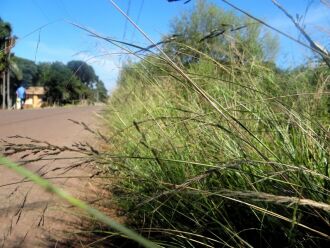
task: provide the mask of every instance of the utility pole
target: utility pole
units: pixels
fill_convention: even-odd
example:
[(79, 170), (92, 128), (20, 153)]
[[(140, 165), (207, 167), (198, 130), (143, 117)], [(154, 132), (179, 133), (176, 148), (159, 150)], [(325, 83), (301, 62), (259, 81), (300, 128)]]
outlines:
[(4, 47), (4, 52), (6, 56), (6, 67), (3, 72), (2, 75), (3, 79), (2, 92), (2, 107), (4, 110), (7, 106), (8, 110), (10, 108), (12, 104), (10, 92), (10, 76), (11, 72), (10, 68), (11, 48), (15, 45), (16, 37), (14, 36), (9, 36), (5, 38)]
[(6, 108), (5, 101), (5, 87), (6, 89), (5, 85), (6, 81), (5, 72), (4, 70), (2, 73), (2, 91), (1, 89), (2, 97), (2, 109), (5, 109)]
[(94, 86), (95, 86), (95, 92), (96, 98), (96, 102), (99, 102), (99, 96), (98, 83), (96, 82)]
[[(5, 68), (2, 73), (2, 80), (3, 78), (2, 87), (2, 109), (6, 109), (6, 68)], [(4, 47), (4, 54), (6, 54), (7, 50), (7, 42), (5, 38)]]
[[(7, 108), (10, 109), (11, 105), (10, 89), (10, 59), (11, 55), (10, 52), (10, 48), (9, 49), (8, 57), (7, 59), (8, 63), (7, 72)], [(11, 44), (10, 45), (11, 41), (9, 44), (9, 47)]]

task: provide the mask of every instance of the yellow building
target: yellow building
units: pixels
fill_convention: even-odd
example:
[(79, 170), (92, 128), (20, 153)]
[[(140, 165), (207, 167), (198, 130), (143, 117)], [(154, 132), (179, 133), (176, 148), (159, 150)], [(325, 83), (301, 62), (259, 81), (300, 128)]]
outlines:
[(26, 89), (26, 98), (24, 108), (41, 108), (43, 103), (43, 96), (44, 96), (46, 92), (44, 87), (30, 87)]

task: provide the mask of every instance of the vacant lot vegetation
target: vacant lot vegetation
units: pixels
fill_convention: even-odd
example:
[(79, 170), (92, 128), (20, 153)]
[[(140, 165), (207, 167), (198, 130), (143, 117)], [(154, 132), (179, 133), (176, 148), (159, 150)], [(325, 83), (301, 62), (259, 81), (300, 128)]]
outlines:
[(102, 159), (110, 173), (115, 174), (118, 179), (112, 187), (117, 202), (128, 217), (128, 222), (145, 236), (167, 247), (240, 247), (251, 246), (274, 247), (320, 247), (329, 242), (329, 109), (329, 69), (322, 61), (290, 70), (280, 70), (273, 63), (277, 46), (276, 38), (265, 31), (259, 24), (223, 11), (200, 0), (193, 12), (185, 14), (173, 22), (172, 33), (165, 37), (162, 47), (177, 67), (162, 53), (152, 53), (139, 61), (127, 64), (121, 73), (117, 89), (112, 95), (105, 115), (109, 131), (109, 152), (102, 155)]
[[(98, 169), (90, 178), (98, 176), (105, 171), (107, 175), (101, 175), (112, 194), (100, 197), (102, 207), (110, 209), (117, 208), (123, 217), (119, 219), (148, 239), (142, 238), (83, 202), (72, 197), (26, 169), (0, 156), (0, 164), (14, 170), (75, 206), (87, 212), (95, 219), (114, 229), (110, 230), (96, 224), (88, 231), (80, 232), (86, 235), (90, 246), (117, 246), (118, 237), (120, 247), (137, 245), (123, 242), (122, 237), (134, 240), (148, 247), (156, 247), (149, 240), (165, 247), (326, 247), (330, 239), (330, 179), (329, 175), (330, 83), (329, 57), (326, 51), (313, 58), (313, 62), (288, 70), (278, 68), (275, 62), (278, 45), (276, 37), (265, 30), (258, 21), (224, 11), (205, 1), (197, 1), (195, 8), (172, 21), (171, 32), (158, 43), (145, 48), (132, 44), (130, 48), (139, 50), (130, 51), (127, 43), (99, 36), (92, 31), (76, 25), (94, 36), (120, 46), (125, 45), (125, 53), (130, 52), (138, 58), (126, 64), (120, 74), (117, 88), (112, 94), (104, 113), (105, 124), (108, 131), (105, 135), (76, 120), (70, 120), (103, 139), (105, 151), (100, 151), (86, 143), (75, 143), (72, 148), (58, 146), (28, 138), (33, 145), (7, 144), (6, 155), (31, 151), (39, 160), (66, 151), (87, 155), (88, 160), (77, 165), (88, 164)], [(64, 88), (68, 97), (77, 96), (82, 92), (71, 91), (62, 75), (72, 75), (67, 66), (77, 73), (81, 66), (79, 61), (73, 61), (66, 66), (60, 63), (40, 64), (39, 81), (59, 89), (58, 100), (65, 100), (60, 92)], [(96, 86), (97, 96), (102, 98), (103, 84), (95, 78), (100, 83)], [(30, 61), (20, 61), (27, 67), (34, 67)], [(83, 72), (80, 76), (89, 88), (86, 76)], [(73, 246), (82, 240), (68, 241)], [(72, 82), (80, 85), (75, 75)]]

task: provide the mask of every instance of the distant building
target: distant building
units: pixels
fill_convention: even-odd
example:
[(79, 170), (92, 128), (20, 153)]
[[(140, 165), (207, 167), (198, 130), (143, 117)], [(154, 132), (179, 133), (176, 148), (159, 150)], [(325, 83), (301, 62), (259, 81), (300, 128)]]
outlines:
[(43, 104), (43, 99), (45, 95), (46, 92), (44, 87), (30, 87), (26, 89), (26, 99), (24, 108), (41, 108)]

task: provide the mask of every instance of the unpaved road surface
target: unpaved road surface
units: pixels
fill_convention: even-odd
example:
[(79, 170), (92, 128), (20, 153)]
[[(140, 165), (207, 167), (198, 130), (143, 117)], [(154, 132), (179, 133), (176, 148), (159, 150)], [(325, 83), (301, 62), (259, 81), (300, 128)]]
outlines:
[[(71, 208), (54, 196), (30, 182), (22, 182), (22, 177), (0, 165), (0, 247), (54, 247), (58, 241), (74, 235), (75, 230), (72, 226), (73, 222), (78, 223), (79, 217), (70, 214)], [(51, 143), (60, 146), (69, 146), (75, 142), (86, 141), (93, 146), (97, 146), (97, 140), (81, 126), (71, 123), (68, 119), (83, 122), (92, 127), (96, 128), (97, 114), (101, 111), (101, 107), (73, 107), (71, 108), (61, 108), (34, 110), (8, 111), (0, 111), (0, 138), (15, 143), (23, 142), (19, 139), (7, 138), (16, 135), (26, 136)], [(52, 160), (33, 162), (24, 166), (39, 174), (49, 178), (54, 183), (79, 198), (87, 199), (86, 192), (92, 193), (95, 188), (88, 177), (93, 169), (77, 167), (67, 172), (65, 168), (77, 162), (73, 159), (64, 159), (62, 160)], [(10, 158), (17, 161), (20, 159), (16, 154)], [(70, 157), (70, 154), (61, 154), (62, 158)], [(60, 168), (53, 172), (53, 168)]]

